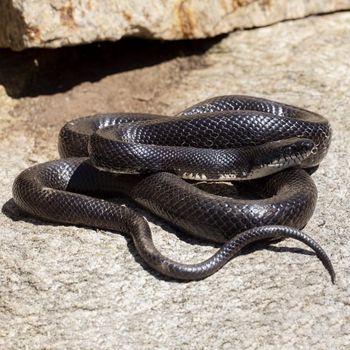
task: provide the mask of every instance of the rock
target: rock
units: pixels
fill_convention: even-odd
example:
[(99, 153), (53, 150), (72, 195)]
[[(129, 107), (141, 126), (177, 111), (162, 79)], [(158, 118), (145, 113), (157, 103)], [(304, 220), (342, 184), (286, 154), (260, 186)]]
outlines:
[(0, 4), (0, 11), (2, 18), (0, 25), (0, 47), (9, 47), (16, 50), (33, 47), (57, 47), (106, 40), (117, 40), (125, 36), (133, 36), (166, 40), (204, 38), (211, 37), (240, 28), (249, 28), (263, 26), (283, 20), (305, 17), (309, 15), (336, 11), (350, 8), (350, 0), (297, 0), (293, 1), (277, 0), (223, 0), (219, 1), (179, 0), (164, 1), (160, 0), (137, 0), (127, 1), (104, 0), (103, 4), (97, 0), (33, 0), (29, 2), (25, 0), (2, 0)]
[[(280, 23), (264, 28), (235, 32), (214, 45), (199, 58), (183, 56), (153, 64), (145, 64), (150, 53), (136, 44), (140, 64), (135, 68), (110, 73), (103, 64), (86, 67), (88, 73), (81, 82), (82, 72), (73, 68), (65, 72), (60, 66), (59, 73), (72, 78), (75, 84), (65, 90), (43, 91), (37, 97), (23, 97), (14, 101), (6, 95), (8, 80), (22, 80), (20, 58), (25, 55), (11, 52), (7, 62), (13, 62), (12, 75), (0, 79), (5, 88), (0, 90), (0, 199), (2, 210), (0, 217), (0, 349), (225, 349), (349, 349), (350, 339), (349, 269), (350, 255), (349, 155), (350, 151), (349, 103), (350, 69), (350, 13), (345, 12)], [(175, 113), (188, 105), (210, 96), (234, 93), (257, 95), (308, 108), (329, 118), (334, 132), (330, 151), (313, 177), (319, 190), (318, 206), (305, 231), (318, 241), (330, 256), (337, 274), (337, 282), (333, 286), (320, 261), (301, 244), (287, 240), (265, 249), (257, 249), (235, 258), (216, 274), (202, 281), (182, 283), (161, 279), (142, 265), (130, 239), (120, 234), (66, 225), (54, 225), (19, 213), (11, 202), (11, 187), (14, 177), (22, 170), (38, 161), (57, 157), (56, 137), (60, 126), (74, 116), (107, 111), (146, 111), (152, 113)], [(215, 252), (217, 248), (195, 240), (183, 240), (173, 233), (167, 233), (172, 228), (147, 214), (150, 219), (156, 246), (165, 254), (178, 261), (189, 262), (201, 261)], [(42, 67), (43, 56), (58, 55), (67, 49), (42, 50), (38, 67)], [(89, 75), (93, 71), (105, 72), (102, 78), (91, 81)], [(0, 71), (7, 68), (0, 55)]]

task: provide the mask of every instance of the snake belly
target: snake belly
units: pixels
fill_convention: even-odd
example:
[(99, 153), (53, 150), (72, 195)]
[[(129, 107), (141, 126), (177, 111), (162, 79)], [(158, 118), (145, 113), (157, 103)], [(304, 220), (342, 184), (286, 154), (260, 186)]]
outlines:
[[(45, 220), (67, 224), (81, 225), (122, 232), (131, 236), (138, 251), (147, 264), (162, 274), (178, 279), (192, 280), (205, 278), (218, 270), (250, 243), (267, 239), (293, 238), (301, 241), (313, 249), (330, 274), (334, 283), (335, 275), (330, 259), (322, 248), (310, 237), (301, 231), (312, 215), (316, 204), (317, 189), (306, 169), (317, 166), (324, 157), (330, 144), (331, 129), (327, 120), (318, 114), (292, 106), (260, 98), (234, 95), (217, 97), (199, 103), (172, 117), (146, 114), (126, 113), (103, 114), (76, 119), (66, 124), (61, 130), (59, 140), (59, 152), (62, 159), (39, 164), (23, 171), (16, 179), (13, 186), (13, 196), (16, 203), (22, 210)], [(184, 264), (171, 260), (160, 253), (154, 245), (148, 224), (144, 218), (133, 210), (101, 198), (115, 196), (119, 193), (126, 194), (140, 205), (194, 236), (224, 244), (213, 256), (199, 264)], [(241, 198), (239, 194), (231, 197), (210, 193), (182, 179), (209, 181), (238, 181), (238, 186), (253, 188), (257, 195), (254, 199)]]

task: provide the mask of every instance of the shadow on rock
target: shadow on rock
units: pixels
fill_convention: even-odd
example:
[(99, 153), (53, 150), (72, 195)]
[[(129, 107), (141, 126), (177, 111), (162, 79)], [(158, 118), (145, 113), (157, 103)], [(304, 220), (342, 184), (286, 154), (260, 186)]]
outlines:
[(0, 49), (0, 85), (4, 86), (8, 95), (13, 98), (30, 97), (41, 95), (48, 95), (66, 91), (84, 82), (96, 82), (109, 75), (117, 73), (155, 65), (179, 57), (185, 57), (199, 55), (204, 53), (224, 37), (220, 36), (215, 38), (187, 41), (186, 40), (171, 42), (136, 39), (123, 39), (117, 42), (105, 42), (55, 49), (31, 49), (20, 52), (16, 52), (6, 49)]

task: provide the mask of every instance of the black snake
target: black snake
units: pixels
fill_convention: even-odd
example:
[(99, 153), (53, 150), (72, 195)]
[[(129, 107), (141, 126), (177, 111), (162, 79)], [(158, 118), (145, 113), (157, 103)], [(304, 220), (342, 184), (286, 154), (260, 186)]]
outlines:
[[(265, 99), (246, 96), (221, 96), (204, 101), (185, 110), (174, 117), (132, 113), (103, 114), (76, 119), (66, 124), (61, 130), (59, 140), (60, 159), (36, 165), (22, 172), (16, 179), (13, 186), (13, 196), (17, 205), (26, 212), (46, 220), (67, 224), (83, 225), (131, 234), (137, 250), (147, 264), (162, 274), (178, 279), (191, 280), (207, 277), (219, 269), (247, 245), (258, 240), (273, 240), (285, 238), (297, 239), (312, 248), (328, 270), (334, 283), (335, 274), (330, 260), (325, 252), (315, 241), (300, 230), (305, 226), (313, 213), (317, 197), (317, 190), (307, 170), (316, 167), (324, 157), (330, 144), (331, 129), (327, 120), (318, 114), (299, 108)], [(117, 193), (126, 194), (139, 204), (194, 236), (224, 244), (210, 259), (198, 264), (182, 264), (171, 260), (161, 254), (153, 244), (149, 226), (144, 218), (133, 210), (106, 200), (101, 197), (115, 197)], [(235, 180), (236, 187), (228, 186), (233, 192), (232, 196), (216, 195), (214, 190), (204, 191), (202, 182)], [(254, 191), (254, 199), (246, 194)], [(202, 180), (199, 185), (194, 184), (194, 180)]]

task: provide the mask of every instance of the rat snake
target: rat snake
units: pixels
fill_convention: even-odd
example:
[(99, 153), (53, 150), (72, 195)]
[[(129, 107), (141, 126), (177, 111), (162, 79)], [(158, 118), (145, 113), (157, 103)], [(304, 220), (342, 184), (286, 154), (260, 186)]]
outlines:
[[(67, 123), (60, 131), (59, 140), (60, 159), (36, 165), (23, 171), (15, 180), (13, 186), (13, 196), (16, 203), (23, 211), (46, 220), (66, 224), (82, 225), (130, 234), (138, 252), (147, 264), (162, 274), (178, 279), (189, 280), (202, 279), (215, 272), (250, 243), (261, 240), (297, 239), (313, 249), (330, 274), (334, 283), (335, 275), (331, 262), (324, 250), (311, 238), (301, 231), (313, 214), (317, 197), (317, 189), (307, 171), (316, 167), (324, 157), (330, 144), (331, 129), (327, 120), (318, 114), (296, 107), (261, 98), (234, 95), (211, 98), (192, 106), (173, 117), (134, 113), (122, 113), (102, 114), (80, 118)], [(182, 264), (165, 257), (154, 246), (149, 225), (143, 217), (130, 208), (108, 201), (107, 197), (114, 197), (119, 193), (130, 196), (135, 202), (194, 236), (223, 244), (221, 248), (210, 258), (198, 264)], [(216, 194), (218, 188), (231, 191), (230, 195)], [(204, 190), (204, 184), (214, 182), (210, 187)]]

